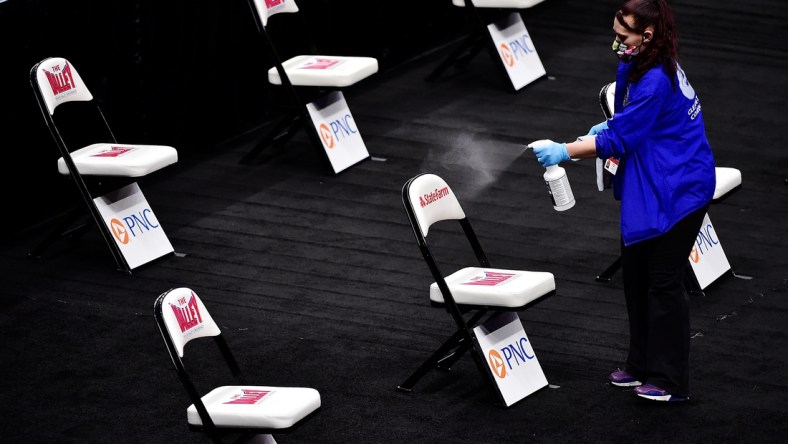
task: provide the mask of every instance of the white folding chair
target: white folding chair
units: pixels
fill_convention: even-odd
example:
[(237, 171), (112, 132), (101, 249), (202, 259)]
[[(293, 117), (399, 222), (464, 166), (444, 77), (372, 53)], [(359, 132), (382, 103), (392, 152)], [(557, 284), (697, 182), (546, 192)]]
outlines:
[[(502, 402), (505, 398), (496, 381), (500, 374), (499, 362), (489, 355), (485, 355), (478, 342), (477, 328), (503, 313), (522, 311), (542, 301), (555, 293), (555, 281), (552, 273), (546, 272), (493, 268), (455, 194), (443, 179), (433, 174), (420, 174), (407, 181), (402, 190), (403, 203), (421, 253), (435, 281), (429, 286), (429, 296), (432, 305), (450, 313), (455, 323), (455, 332), (397, 388), (402, 391), (410, 392), (418, 381), (431, 370), (436, 368), (447, 369), (467, 351), (472, 350), (472, 355), (478, 369)], [(427, 241), (432, 225), (451, 220), (457, 220), (478, 262), (478, 266), (468, 266), (445, 275)]]
[[(294, 111), (281, 117), (265, 137), (242, 158), (242, 163), (249, 163), (266, 148), (283, 146), (301, 127), (306, 129), (312, 142), (327, 159), (332, 166), (333, 172), (337, 173), (354, 164), (369, 157), (341, 90), (362, 81), (378, 71), (378, 60), (371, 57), (301, 54), (283, 61), (268, 30), (268, 23), (272, 16), (282, 13), (297, 15), (299, 9), (294, 0), (271, 1), (267, 0), (248, 0), (258, 30), (274, 62), (274, 66), (267, 71), (269, 84), (285, 87), (295, 107)], [(307, 31), (300, 34), (311, 51), (317, 46), (307, 39)], [(298, 28), (305, 28), (302, 23)]]
[[(712, 200), (712, 204), (716, 204), (726, 199), (741, 188), (742, 180), (742, 176), (739, 169), (728, 167), (715, 167), (716, 185)], [(613, 118), (615, 113), (615, 96), (616, 82), (611, 82), (602, 87), (599, 94), (599, 101), (604, 117), (609, 120)], [(610, 282), (611, 278), (621, 266), (621, 257), (619, 256), (604, 270), (596, 277), (596, 282)], [(688, 274), (686, 285), (689, 291), (696, 294), (703, 294), (702, 289), (696, 279), (691, 267), (688, 265)], [(746, 279), (750, 277), (741, 275), (741, 277)], [(732, 270), (731, 274), (736, 275)]]
[[(284, 387), (246, 384), (243, 380), (243, 376), (231, 350), (221, 331), (201, 300), (193, 290), (182, 287), (166, 291), (157, 298), (154, 305), (154, 316), (174, 367), (192, 403), (186, 410), (186, 417), (190, 430), (206, 433), (215, 443), (221, 443), (235, 435), (239, 435), (230, 442), (246, 442), (262, 435), (290, 432), (297, 429), (318, 411), (321, 405), (321, 399), (318, 390), (306, 387)], [(230, 372), (236, 381), (235, 385), (219, 386), (206, 393), (198, 389), (196, 383), (187, 371), (183, 361), (186, 344), (193, 340), (212, 337), (219, 349)]]
[[(157, 257), (173, 251), (160, 226), (138, 188), (136, 181), (178, 161), (178, 154), (175, 148), (168, 146), (118, 143), (98, 104), (72, 63), (60, 56), (45, 59), (33, 66), (30, 73), (30, 81), (41, 112), (61, 155), (57, 162), (58, 172), (73, 179), (93, 221), (98, 227), (120, 270), (127, 272), (150, 259), (151, 255)], [(69, 229), (83, 210), (78, 206), (62, 215), (51, 234), (30, 252), (30, 256), (38, 258), (53, 242), (62, 237), (84, 232), (88, 223)], [(141, 213), (109, 218), (101, 214), (99, 203), (108, 200), (107, 196), (134, 198)], [(119, 245), (130, 248), (132, 240), (152, 232), (158, 243), (149, 255), (136, 253), (132, 262)]]
[(426, 81), (437, 81), (449, 67), (463, 68), (486, 46), (492, 58), (502, 75), (511, 81), (511, 86), (515, 92), (546, 73), (522, 21), (521, 11), (535, 6), (546, 0), (451, 0), (454, 6), (466, 8), (469, 23), (467, 34), (438, 66), (426, 77)]

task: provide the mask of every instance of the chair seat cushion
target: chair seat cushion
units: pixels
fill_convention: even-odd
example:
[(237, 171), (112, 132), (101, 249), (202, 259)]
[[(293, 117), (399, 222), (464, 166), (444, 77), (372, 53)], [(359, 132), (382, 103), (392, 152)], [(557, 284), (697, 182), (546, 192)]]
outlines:
[[(523, 306), (555, 290), (555, 281), (552, 273), (488, 268), (466, 267), (444, 278), (457, 304), (514, 308)], [(430, 300), (436, 303), (444, 303), (444, 298), (436, 282), (430, 286)]]
[[(546, 0), (472, 0), (475, 7), (482, 8), (493, 8), (516, 9), (523, 9), (530, 8)], [(452, 0), (452, 3), (456, 6), (465, 7), (465, 0)]]
[[(336, 88), (349, 86), (377, 72), (378, 68), (377, 59), (368, 57), (355, 57), (308, 55), (300, 55), (283, 62), (283, 66), (291, 83), (296, 86), (334, 87)], [(282, 85), (281, 78), (275, 66), (268, 71), (268, 79), (271, 84)]]
[(727, 167), (715, 167), (716, 179), (716, 185), (713, 199), (715, 200), (720, 198), (742, 184), (742, 177), (741, 173), (738, 169)]
[[(292, 426), (320, 407), (321, 401), (319, 393), (316, 389), (301, 387), (239, 386), (223, 386), (215, 389), (203, 396), (202, 400), (212, 420), (217, 427), (242, 427), (270, 429), (284, 429)], [(202, 426), (202, 421), (193, 403), (188, 407), (187, 412), (188, 423), (197, 426)]]
[[(70, 154), (80, 174), (85, 175), (119, 176), (124, 177), (140, 177), (158, 170), (164, 167), (177, 162), (178, 157), (176, 149), (168, 146), (148, 145), (131, 145), (98, 143), (76, 150)], [(66, 163), (62, 157), (58, 161), (58, 171), (65, 176), (69, 174)]]

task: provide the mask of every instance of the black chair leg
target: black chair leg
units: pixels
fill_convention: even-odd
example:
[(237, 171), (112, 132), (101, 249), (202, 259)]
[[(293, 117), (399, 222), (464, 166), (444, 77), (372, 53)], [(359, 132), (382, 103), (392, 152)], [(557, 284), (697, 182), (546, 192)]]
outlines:
[(602, 282), (606, 283), (610, 282), (611, 278), (621, 266), (621, 262), (622, 260), (620, 255), (615, 261), (611, 264), (601, 273), (596, 277), (596, 282)]
[[(90, 216), (84, 214), (84, 210), (80, 207), (73, 207), (66, 212), (62, 214), (57, 220), (55, 225), (50, 233), (37, 245), (28, 253), (28, 257), (35, 259), (41, 259), (44, 253), (56, 240), (67, 237), (77, 238), (85, 234), (90, 223)], [(81, 215), (85, 216), (85, 221), (69, 229), (75, 221)]]
[(432, 369), (437, 367), (439, 362), (447, 356), (450, 351), (460, 346), (463, 341), (464, 332), (458, 329), (454, 334), (435, 351), (421, 366), (417, 368), (415, 372), (396, 388), (401, 391), (410, 392), (415, 384), (426, 374)]
[(239, 162), (245, 164), (251, 163), (264, 149), (271, 147), (281, 147), (287, 141), (294, 136), (297, 131), (302, 128), (304, 124), (303, 117), (298, 114), (281, 119), (279, 123), (270, 130), (263, 139), (250, 150)]

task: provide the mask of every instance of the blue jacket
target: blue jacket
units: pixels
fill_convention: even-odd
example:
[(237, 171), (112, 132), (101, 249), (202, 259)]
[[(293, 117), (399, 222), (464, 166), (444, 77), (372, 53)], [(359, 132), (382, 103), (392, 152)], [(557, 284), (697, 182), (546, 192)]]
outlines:
[(628, 245), (655, 237), (666, 232), (681, 219), (711, 201), (715, 188), (715, 163), (711, 147), (707, 139), (699, 99), (679, 66), (674, 84), (660, 65), (652, 68), (638, 81), (630, 84), (627, 77), (632, 64), (620, 61), (616, 78), (615, 105), (614, 118), (608, 121), (608, 128), (596, 136), (597, 156), (603, 159), (616, 156), (620, 162), (613, 184), (615, 198), (621, 201), (621, 232), (624, 243)]

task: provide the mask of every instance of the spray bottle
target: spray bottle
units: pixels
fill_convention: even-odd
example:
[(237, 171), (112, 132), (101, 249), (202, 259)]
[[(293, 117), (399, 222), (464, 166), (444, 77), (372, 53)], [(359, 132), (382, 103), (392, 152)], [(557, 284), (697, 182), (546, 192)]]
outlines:
[(543, 176), (553, 203), (554, 209), (558, 211), (564, 211), (572, 208), (575, 204), (575, 200), (566, 173), (565, 169), (557, 165), (548, 166)]
[[(557, 165), (548, 166), (543, 176), (555, 210), (558, 211), (564, 211), (572, 208), (575, 204), (575, 199), (568, 180), (565, 169)], [(554, 143), (549, 140), (540, 140), (529, 144), (528, 143), (527, 148), (533, 148), (537, 145), (544, 143)]]

